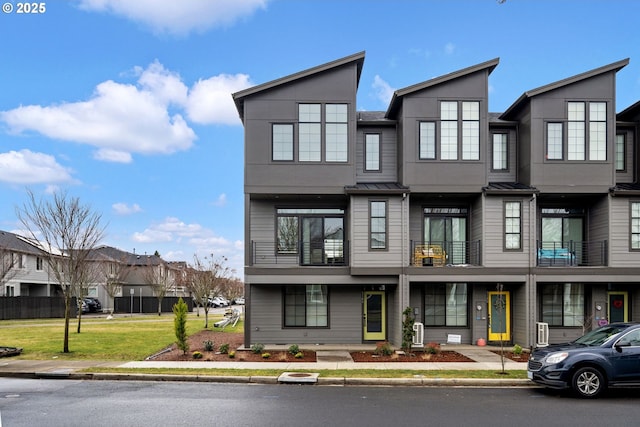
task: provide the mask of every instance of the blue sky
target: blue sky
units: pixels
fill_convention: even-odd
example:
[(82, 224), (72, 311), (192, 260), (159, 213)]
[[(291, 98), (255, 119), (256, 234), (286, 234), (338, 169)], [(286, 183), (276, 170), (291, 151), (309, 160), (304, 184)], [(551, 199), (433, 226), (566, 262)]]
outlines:
[(490, 112), (504, 111), (525, 91), (626, 58), (632, 62), (617, 74), (617, 112), (640, 100), (640, 31), (637, 27), (640, 3), (634, 0), (507, 0), (503, 5), (494, 0), (177, 0), (80, 0), (44, 2), (43, 14), (17, 14), (18, 2), (4, 0), (0, 20), (0, 229), (19, 232), (15, 208), (25, 203), (27, 187), (44, 199), (55, 191), (65, 191), (102, 214), (108, 232), (103, 243), (138, 253), (159, 251), (165, 259), (192, 261), (194, 254), (225, 256), (241, 277), (243, 261), (243, 130), (230, 93), (359, 52), (367, 51), (357, 99), (359, 110), (386, 110), (392, 91), (498, 57), (501, 62), (490, 77)]

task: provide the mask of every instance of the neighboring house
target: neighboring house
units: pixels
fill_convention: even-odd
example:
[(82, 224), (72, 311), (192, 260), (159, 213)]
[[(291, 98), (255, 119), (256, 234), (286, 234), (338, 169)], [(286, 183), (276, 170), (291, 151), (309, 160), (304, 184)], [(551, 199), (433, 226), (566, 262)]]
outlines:
[(549, 325), (549, 341), (568, 341), (600, 323), (640, 319), (640, 184), (638, 177), (640, 102), (616, 115), (616, 73), (629, 63), (626, 59), (523, 93), (504, 113), (488, 112), (489, 76), (500, 61), (495, 59), (395, 91), (386, 112), (357, 111), (356, 96), (365, 56), (362, 52), (232, 94), (245, 128), (245, 343), (319, 344), (388, 341), (400, 346), (403, 309), (412, 307), (417, 322), (424, 324), (424, 342), (501, 340), (527, 346), (537, 343), (539, 322)]
[(55, 279), (49, 270), (44, 253), (27, 239), (21, 236), (5, 231), (0, 231), (0, 296), (54, 296), (59, 295), (59, 289), (56, 285)]
[[(104, 309), (113, 307), (113, 302), (107, 291), (108, 284), (113, 283), (114, 296), (130, 296), (132, 291), (136, 297), (156, 296), (160, 292), (164, 292), (166, 296), (190, 296), (179, 279), (183, 273), (185, 263), (164, 261), (161, 257), (154, 255), (143, 255), (131, 253), (107, 246), (100, 246), (93, 250), (87, 260), (93, 267), (92, 283), (87, 287), (87, 295), (99, 298), (103, 303)], [(32, 241), (24, 237), (5, 231), (0, 231), (0, 286), (0, 296), (57, 296), (63, 294), (53, 274), (49, 272), (46, 254), (42, 249), (42, 243)]]

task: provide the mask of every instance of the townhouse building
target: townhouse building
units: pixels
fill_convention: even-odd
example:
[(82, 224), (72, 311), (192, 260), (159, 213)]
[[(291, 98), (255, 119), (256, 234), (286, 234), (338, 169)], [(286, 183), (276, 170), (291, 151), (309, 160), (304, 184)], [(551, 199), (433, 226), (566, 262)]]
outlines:
[(500, 63), (497, 58), (395, 91), (386, 111), (358, 111), (356, 97), (365, 54), (361, 52), (232, 94), (245, 130), (245, 344), (319, 344), (387, 341), (400, 346), (403, 312), (408, 306), (424, 329), (424, 341), (474, 343), (479, 339), (534, 345), (541, 325), (547, 328), (549, 342), (570, 340), (601, 323), (640, 319), (640, 191), (636, 137), (640, 120), (640, 102), (616, 114), (616, 73), (628, 64), (628, 58), (524, 92), (504, 113), (488, 112), (489, 76)]

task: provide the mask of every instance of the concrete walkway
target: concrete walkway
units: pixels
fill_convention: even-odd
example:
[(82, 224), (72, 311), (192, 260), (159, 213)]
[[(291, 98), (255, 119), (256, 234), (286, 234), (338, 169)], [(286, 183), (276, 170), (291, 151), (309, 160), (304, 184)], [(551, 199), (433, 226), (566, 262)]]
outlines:
[[(455, 362), (451, 363), (421, 362), (355, 363), (351, 358), (347, 349), (338, 347), (316, 350), (317, 362), (238, 362), (182, 361), (178, 362), (164, 361), (142, 361), (120, 362), (87, 360), (89, 361), (39, 360), (35, 361), (9, 358), (0, 358), (0, 377), (114, 380), (142, 380), (262, 383), (296, 382), (282, 380), (282, 375), (278, 377), (242, 376), (162, 375), (130, 373), (122, 374), (100, 373), (100, 367), (137, 369), (144, 368), (182, 369), (247, 369), (251, 370), (266, 369), (281, 371), (285, 374), (289, 371), (305, 371), (311, 373), (321, 370), (350, 370), (354, 369), (431, 371), (436, 370), (490, 370), (498, 372), (502, 371), (501, 357), (492, 352), (496, 348), (460, 345), (450, 346), (442, 350), (453, 350), (470, 358), (474, 362)], [(344, 385), (405, 385), (428, 386), (535, 386), (530, 381), (522, 379), (463, 379), (425, 378), (417, 374), (412, 378), (374, 378), (322, 377), (313, 382), (319, 384)], [(504, 370), (526, 370), (527, 362), (516, 362), (504, 358)], [(91, 369), (92, 373), (83, 373), (84, 369)], [(300, 382), (310, 382), (300, 378)]]

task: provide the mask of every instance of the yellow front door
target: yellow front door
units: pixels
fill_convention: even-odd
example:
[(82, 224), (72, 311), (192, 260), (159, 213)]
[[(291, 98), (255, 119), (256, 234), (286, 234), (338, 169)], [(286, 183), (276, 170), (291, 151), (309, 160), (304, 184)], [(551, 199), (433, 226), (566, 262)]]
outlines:
[(382, 341), (386, 340), (386, 301), (384, 291), (369, 291), (364, 292), (363, 321), (364, 330), (363, 333), (363, 339), (366, 341)]
[(489, 320), (488, 341), (511, 341), (510, 324), (510, 293), (507, 291), (495, 291), (488, 293), (489, 301)]

